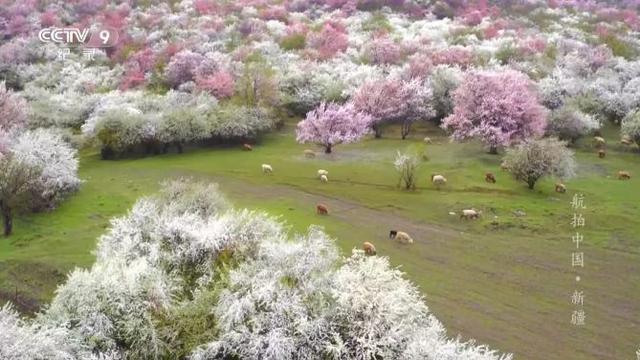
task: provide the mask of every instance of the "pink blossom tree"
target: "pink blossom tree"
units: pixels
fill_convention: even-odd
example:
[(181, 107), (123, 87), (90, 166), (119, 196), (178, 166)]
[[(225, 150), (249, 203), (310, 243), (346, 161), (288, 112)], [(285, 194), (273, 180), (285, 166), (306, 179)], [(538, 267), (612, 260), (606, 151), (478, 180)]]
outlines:
[(501, 72), (483, 71), (477, 71), (468, 74), (454, 94), (454, 113), (443, 120), (442, 128), (453, 132), (452, 139), (461, 140), (469, 138), (480, 138), (489, 148), (489, 152), (495, 155), (499, 146), (508, 146), (521, 141), (542, 135), (546, 126), (546, 110), (538, 101), (537, 94), (530, 79), (525, 75), (517, 71), (511, 70), (506, 70)]
[(172, 86), (176, 87), (188, 81), (194, 80), (196, 69), (203, 60), (203, 56), (197, 53), (192, 52), (188, 50), (183, 50), (173, 56), (165, 71), (165, 75), (168, 81)]
[(426, 87), (422, 86), (421, 82), (417, 80), (409, 81), (403, 81), (396, 79), (383, 79), (368, 82), (362, 85), (356, 92), (353, 97), (353, 102), (356, 109), (368, 114), (372, 117), (372, 127), (375, 133), (376, 138), (382, 137), (382, 125), (394, 121), (400, 121), (402, 125), (401, 135), (404, 140), (409, 133), (412, 123), (421, 118), (431, 118), (435, 113), (432, 108), (428, 105), (431, 94)]
[(7, 89), (4, 82), (0, 82), (0, 132), (8, 133), (10, 131), (24, 128), (27, 122), (27, 112), (26, 114), (27, 105), (26, 101), (21, 97), (12, 91)]
[(306, 41), (308, 46), (316, 50), (318, 58), (324, 60), (331, 58), (339, 52), (344, 52), (348, 46), (348, 36), (344, 27), (334, 23), (325, 23), (321, 31), (319, 32), (308, 32)]
[(227, 98), (232, 96), (234, 91), (235, 83), (232, 75), (225, 71), (218, 71), (210, 75), (196, 76), (196, 84), (199, 89), (208, 92), (219, 99)]
[(304, 120), (298, 123), (296, 133), (296, 140), (300, 143), (305, 143), (310, 142), (318, 144), (325, 148), (325, 153), (331, 153), (334, 146), (343, 143), (352, 143), (357, 141), (368, 133), (371, 121), (371, 117), (364, 113), (357, 111), (354, 106), (350, 103), (343, 105), (332, 103), (322, 103), (315, 109), (309, 112)]
[(376, 37), (369, 42), (365, 48), (365, 55), (373, 64), (394, 64), (398, 63), (401, 57), (401, 46), (396, 43), (386, 35), (383, 35)]

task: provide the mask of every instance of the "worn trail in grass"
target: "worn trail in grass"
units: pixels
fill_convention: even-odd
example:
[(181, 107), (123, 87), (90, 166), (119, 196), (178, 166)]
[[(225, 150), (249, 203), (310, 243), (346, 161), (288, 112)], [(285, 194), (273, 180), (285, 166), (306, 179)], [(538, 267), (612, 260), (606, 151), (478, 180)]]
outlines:
[[(613, 178), (616, 171), (623, 169), (640, 176), (640, 154), (612, 146), (606, 159), (600, 160), (586, 145), (578, 151), (580, 177), (567, 183), (570, 192), (563, 195), (553, 193), (553, 180), (542, 181), (534, 192), (499, 171), (499, 157), (483, 153), (479, 144), (451, 144), (433, 128), (422, 128), (407, 142), (389, 137), (336, 148), (336, 153), (306, 160), (301, 151), (306, 147), (293, 142), (290, 126), (259, 143), (253, 152), (241, 152), (237, 148), (189, 149), (185, 154), (102, 162), (92, 150), (82, 156), (81, 175), (86, 181), (81, 191), (52, 213), (32, 215), (16, 222), (16, 235), (0, 243), (0, 297), (16, 300), (26, 311), (51, 298), (53, 289), (73, 266), (91, 266), (96, 238), (104, 232), (110, 218), (124, 213), (140, 195), (153, 193), (162, 179), (180, 176), (193, 176), (219, 182), (222, 189), (237, 206), (261, 209), (283, 217), (295, 232), (302, 232), (311, 224), (321, 224), (333, 236), (345, 254), (365, 241), (373, 241), (381, 255), (389, 256), (424, 292), (431, 309), (453, 335), (460, 334), (525, 359), (631, 359), (640, 343), (640, 278), (639, 223), (637, 219), (640, 195), (636, 178), (624, 183)], [(419, 188), (414, 192), (398, 191), (391, 163), (395, 150), (419, 145), (426, 133), (435, 140), (426, 148), (430, 160), (422, 163)], [(571, 196), (576, 192), (584, 193), (587, 203), (584, 251), (586, 267), (575, 272), (571, 265)], [(571, 295), (575, 289), (584, 290), (587, 325), (583, 328), (571, 327)], [(386, 239), (390, 228), (405, 230), (415, 236), (416, 244), (406, 248)], [(447, 213), (471, 206), (483, 210), (482, 220), (467, 223)], [(429, 173), (445, 173), (450, 184), (439, 192), (428, 184)], [(332, 214), (326, 218), (315, 215), (314, 206), (319, 201), (329, 204)], [(329, 169), (329, 184), (322, 184), (315, 178), (317, 168)], [(499, 179), (496, 185), (484, 184), (483, 173), (493, 171)], [(274, 166), (274, 173), (268, 177), (259, 172), (262, 162)], [(513, 215), (517, 209), (526, 212), (526, 217)], [(612, 142), (615, 134), (605, 133)], [(576, 284), (576, 273), (583, 279)]]

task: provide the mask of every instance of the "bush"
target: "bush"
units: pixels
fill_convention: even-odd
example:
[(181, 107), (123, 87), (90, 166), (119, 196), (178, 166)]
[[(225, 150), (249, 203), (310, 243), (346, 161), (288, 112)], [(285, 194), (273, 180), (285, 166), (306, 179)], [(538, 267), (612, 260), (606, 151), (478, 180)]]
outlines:
[(628, 113), (623, 119), (621, 125), (621, 134), (624, 138), (626, 136), (640, 146), (640, 110), (636, 109)]
[(417, 154), (406, 153), (402, 153), (398, 151), (395, 158), (394, 162), (394, 166), (399, 175), (398, 187), (402, 186), (406, 190), (414, 190), (416, 186), (417, 182), (417, 170), (421, 161)]
[(566, 143), (552, 138), (547, 138), (538, 140), (530, 140), (518, 145), (514, 148), (508, 149), (504, 159), (504, 163), (510, 173), (518, 180), (527, 182), (529, 189), (533, 189), (537, 181), (544, 176), (554, 176), (565, 179), (575, 176), (576, 164), (574, 158), (573, 152), (566, 148)]
[(285, 50), (299, 50), (305, 48), (306, 44), (306, 35), (302, 33), (297, 33), (286, 36), (282, 39), (280, 43), (280, 47)]

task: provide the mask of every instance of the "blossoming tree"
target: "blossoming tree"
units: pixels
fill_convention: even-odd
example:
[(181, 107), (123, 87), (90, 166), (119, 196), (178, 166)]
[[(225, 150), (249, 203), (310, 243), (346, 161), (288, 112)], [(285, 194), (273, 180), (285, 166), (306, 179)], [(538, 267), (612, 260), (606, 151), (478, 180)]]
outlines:
[(351, 143), (357, 141), (367, 134), (371, 121), (371, 116), (356, 110), (352, 104), (340, 105), (333, 103), (322, 103), (315, 109), (309, 112), (304, 120), (298, 123), (296, 134), (296, 140), (300, 143), (312, 142), (321, 145), (325, 148), (325, 153), (331, 153), (334, 145), (345, 143)]
[(454, 93), (454, 113), (443, 120), (442, 128), (452, 131), (452, 137), (455, 141), (470, 138), (480, 138), (489, 148), (489, 153), (496, 154), (499, 146), (508, 146), (524, 140), (542, 135), (546, 125), (546, 112), (543, 106), (539, 104), (536, 93), (530, 80), (522, 73), (512, 70), (498, 71), (478, 71), (467, 74), (460, 86)]

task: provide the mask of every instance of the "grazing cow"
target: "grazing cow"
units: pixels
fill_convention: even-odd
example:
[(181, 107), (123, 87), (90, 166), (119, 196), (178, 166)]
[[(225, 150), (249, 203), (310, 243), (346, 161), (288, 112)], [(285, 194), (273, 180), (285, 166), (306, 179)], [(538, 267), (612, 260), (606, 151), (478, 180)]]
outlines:
[(429, 137), (425, 137), (423, 141), (427, 144), (431, 144), (432, 142), (431, 138)]
[(618, 174), (618, 179), (621, 180), (630, 180), (631, 178), (631, 176), (629, 172), (627, 171), (619, 171)]
[(406, 233), (401, 231), (398, 231), (396, 235), (394, 236), (394, 240), (402, 244), (411, 244), (415, 241)]
[(271, 165), (267, 164), (261, 164), (262, 172), (266, 174), (274, 172), (273, 171), (273, 169)]
[(607, 144), (606, 143), (605, 139), (599, 136), (596, 136), (593, 138), (595, 146), (599, 148), (603, 147)]
[(560, 183), (556, 183), (555, 186), (555, 192), (560, 193), (565, 193), (566, 191), (566, 186), (564, 184)]
[(463, 218), (468, 220), (471, 219), (478, 219), (480, 215), (480, 212), (479, 212), (474, 209), (464, 209), (461, 214), (460, 217), (462, 220)]
[(398, 232), (397, 230), (391, 230), (389, 233), (389, 239), (394, 239)]
[(323, 204), (317, 204), (316, 208), (317, 214), (322, 215), (328, 215), (329, 213), (328, 206)]
[(500, 166), (501, 170), (506, 171), (510, 170), (509, 169), (507, 164), (505, 163), (507, 162), (502, 162)]
[(632, 140), (627, 136), (624, 136), (620, 141), (621, 144), (629, 146), (633, 144)]
[(246, 144), (243, 144), (243, 150), (246, 151), (251, 151), (253, 150), (252, 145), (248, 144), (244, 143)]
[(325, 175), (321, 175), (320, 178), (321, 182), (326, 183), (328, 182), (328, 177)]
[(319, 169), (317, 172), (318, 177), (321, 177), (323, 175), (328, 176), (328, 171), (323, 169)]
[(495, 174), (490, 173), (486, 173), (485, 176), (485, 181), (489, 183), (496, 183), (496, 179), (494, 175)]
[(305, 149), (304, 152), (304, 156), (307, 158), (315, 158), (316, 154), (313, 150), (307, 149)]
[(366, 255), (370, 256), (378, 254), (377, 253), (375, 246), (372, 243), (368, 242), (364, 242), (363, 245), (363, 249)]
[(605, 158), (606, 154), (606, 151), (602, 149), (601, 148), (598, 152), (598, 155), (600, 159)]

